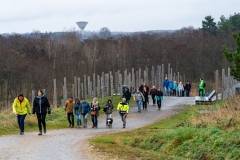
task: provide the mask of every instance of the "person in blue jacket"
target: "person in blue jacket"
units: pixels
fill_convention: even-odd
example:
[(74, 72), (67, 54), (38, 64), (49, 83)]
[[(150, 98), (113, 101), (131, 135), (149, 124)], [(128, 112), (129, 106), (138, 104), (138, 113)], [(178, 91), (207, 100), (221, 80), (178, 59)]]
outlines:
[(169, 81), (167, 77), (166, 77), (163, 83), (163, 87), (165, 92), (164, 91), (165, 96), (168, 96), (169, 95), (168, 90), (169, 92)]
[(174, 96), (178, 95), (175, 93), (177, 93), (177, 89), (178, 85), (176, 81), (174, 81), (173, 84), (173, 96)]
[(82, 110), (81, 113), (83, 125), (84, 128), (87, 128), (87, 118), (89, 113), (91, 109), (89, 103), (87, 101), (83, 100), (81, 103)]
[(82, 124), (81, 117), (82, 107), (79, 99), (77, 97), (75, 100), (74, 109), (74, 113), (77, 120), (77, 126), (79, 129)]
[(171, 80), (169, 80), (169, 84), (168, 89), (169, 96), (172, 96), (173, 94), (173, 81)]

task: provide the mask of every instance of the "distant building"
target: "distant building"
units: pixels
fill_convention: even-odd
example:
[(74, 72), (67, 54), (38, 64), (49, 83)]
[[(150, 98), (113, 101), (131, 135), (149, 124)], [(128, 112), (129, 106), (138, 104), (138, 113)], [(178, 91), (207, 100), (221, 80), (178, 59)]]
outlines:
[(104, 27), (100, 29), (99, 36), (101, 38), (106, 39), (111, 37), (111, 31), (106, 27)]

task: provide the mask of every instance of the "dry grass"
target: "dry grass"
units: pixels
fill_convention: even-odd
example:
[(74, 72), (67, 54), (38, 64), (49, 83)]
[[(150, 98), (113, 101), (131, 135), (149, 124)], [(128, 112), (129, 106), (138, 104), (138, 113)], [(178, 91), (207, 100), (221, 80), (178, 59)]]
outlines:
[(232, 129), (230, 128), (239, 129), (240, 127), (240, 97), (232, 97), (234, 98), (230, 98), (227, 100), (222, 104), (219, 105), (222, 105), (218, 107), (214, 106), (207, 106), (207, 112), (201, 114), (191, 119), (191, 123), (199, 127), (214, 126), (218, 127), (222, 129)]

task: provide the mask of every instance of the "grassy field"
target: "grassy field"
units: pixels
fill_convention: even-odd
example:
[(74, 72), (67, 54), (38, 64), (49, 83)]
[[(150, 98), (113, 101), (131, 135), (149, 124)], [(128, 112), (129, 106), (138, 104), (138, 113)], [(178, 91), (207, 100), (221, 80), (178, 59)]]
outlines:
[[(18, 132), (18, 128), (15, 115), (10, 111), (0, 112), (0, 136), (2, 135), (13, 134), (17, 134)], [(59, 129), (68, 127), (66, 115), (63, 107), (59, 107), (61, 108), (54, 108), (51, 115), (47, 115), (47, 128), (50, 129)], [(38, 131), (36, 115), (28, 115), (26, 118), (26, 124), (25, 122), (26, 129), (24, 130), (29, 131)], [(106, 103), (108, 99), (112, 99), (113, 102), (115, 107), (116, 107), (120, 100), (120, 97), (118, 96), (114, 96), (112, 97), (106, 97), (102, 99), (99, 99), (100, 106), (103, 107)], [(88, 102), (90, 103), (91, 101), (89, 98)], [(131, 104), (130, 107), (133, 103), (131, 100)], [(103, 112), (102, 109), (101, 112)]]
[(90, 142), (94, 148), (98, 150), (100, 155), (105, 155), (118, 159), (140, 159), (144, 160), (175, 159), (179, 160), (183, 159), (206, 160), (223, 160), (225, 159), (238, 160), (240, 156), (240, 98), (234, 98), (223, 102), (219, 102), (214, 105), (198, 106), (189, 107), (182, 111), (178, 114), (146, 127), (132, 131), (101, 136), (91, 139)]

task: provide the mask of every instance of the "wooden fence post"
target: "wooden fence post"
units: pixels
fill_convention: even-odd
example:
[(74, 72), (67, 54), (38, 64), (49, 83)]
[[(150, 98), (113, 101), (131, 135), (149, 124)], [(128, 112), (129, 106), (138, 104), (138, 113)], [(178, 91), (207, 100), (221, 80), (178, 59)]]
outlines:
[(219, 72), (217, 69), (215, 72), (215, 85), (216, 97), (217, 101), (218, 99), (218, 94), (219, 90), (218, 92), (219, 82)]
[(110, 77), (110, 95), (112, 96), (114, 92), (114, 90), (113, 77), (112, 72), (109, 73)]
[(87, 98), (87, 78), (85, 74), (84, 75), (84, 80), (83, 84), (84, 88), (83, 86), (84, 90), (83, 88), (84, 92), (84, 98)]
[(101, 76), (97, 75), (97, 97), (100, 97), (101, 95), (101, 82), (100, 77)]
[(81, 96), (81, 91), (80, 93), (81, 89), (81, 80), (79, 76), (77, 79), (77, 97), (80, 98)]
[(96, 97), (96, 85), (97, 87), (96, 82), (96, 76), (94, 72), (93, 74), (93, 97)]
[(56, 79), (53, 79), (53, 107), (57, 107), (57, 90)]

